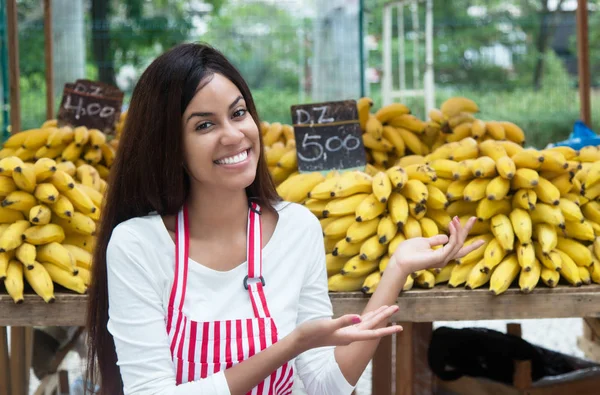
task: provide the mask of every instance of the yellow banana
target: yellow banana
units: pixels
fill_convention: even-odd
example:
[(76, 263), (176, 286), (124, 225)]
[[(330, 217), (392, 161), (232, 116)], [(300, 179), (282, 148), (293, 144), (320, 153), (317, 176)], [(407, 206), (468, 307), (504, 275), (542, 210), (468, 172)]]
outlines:
[(406, 171), (402, 167), (398, 166), (394, 166), (386, 170), (386, 173), (391, 182), (393, 189), (398, 190), (402, 189), (408, 181), (408, 175)]
[(484, 272), (482, 271), (484, 260), (482, 259), (472, 267), (468, 275), (465, 286), (466, 289), (475, 289), (480, 287), (489, 281), (493, 271)]
[(555, 287), (558, 283), (560, 279), (560, 275), (557, 271), (550, 269), (546, 267), (542, 267), (541, 270), (541, 276), (540, 274), (541, 279), (544, 283), (546, 285), (551, 288)]
[(40, 148), (35, 151), (33, 158), (34, 160), (45, 159), (54, 159), (60, 157), (62, 153), (65, 149), (67, 145), (62, 145), (58, 146), (49, 148), (45, 146)]
[(346, 233), (346, 241), (349, 243), (359, 243), (371, 236), (377, 233), (378, 226), (380, 221), (379, 218), (377, 218), (367, 221), (359, 222), (355, 222), (351, 224)]
[(0, 175), (0, 197), (4, 197), (18, 189), (17, 186), (15, 182), (12, 177), (4, 176)]
[(0, 175), (8, 176), (12, 176), (14, 169), (18, 167), (23, 167), (24, 163), (19, 157), (15, 156), (10, 156), (0, 160)]
[(591, 251), (585, 246), (576, 240), (559, 237), (557, 239), (557, 248), (559, 249), (571, 257), (572, 260), (579, 266), (591, 266), (593, 263), (593, 256)]
[(61, 162), (57, 162), (56, 165), (56, 170), (59, 171), (59, 170), (64, 172), (68, 174), (69, 176), (74, 177), (76, 174), (76, 167), (74, 163), (70, 161), (65, 161)]
[(414, 280), (413, 277), (409, 276), (408, 276), (402, 289), (402, 291), (407, 291), (411, 290), (414, 284)]
[(73, 141), (63, 150), (61, 154), (61, 158), (62, 160), (75, 162), (81, 155), (83, 150), (83, 146), (77, 145), (76, 141)]
[(527, 271), (523, 269), (521, 270), (519, 278), (519, 287), (523, 293), (529, 293), (535, 288), (539, 281), (541, 276), (542, 266), (538, 260), (534, 258), (531, 266), (531, 270)]
[(68, 144), (72, 142), (74, 138), (74, 132), (72, 128), (68, 126), (58, 128), (52, 128), (50, 134), (47, 139), (45, 147), (52, 148), (62, 146)]
[(570, 238), (587, 241), (594, 241), (595, 237), (594, 229), (589, 221), (584, 220), (583, 222), (575, 221), (565, 221), (564, 233)]
[(497, 174), (496, 167), (496, 163), (491, 157), (487, 156), (482, 156), (477, 159), (473, 160), (470, 164), (471, 171), (474, 176), (480, 178), (484, 178), (495, 177)]
[(97, 208), (94, 204), (90, 197), (79, 187), (75, 184), (74, 188), (64, 191), (63, 194), (70, 200), (74, 207), (82, 213), (87, 214), (92, 214), (96, 212)]
[(579, 265), (578, 269), (579, 273), (582, 283), (587, 285), (591, 284), (592, 281), (591, 276), (591, 267), (580, 267)]
[(450, 202), (461, 199), (462, 200), (464, 196), (464, 192), (467, 186), (472, 180), (456, 180), (451, 183), (448, 187), (446, 194), (447, 200)]
[(366, 131), (366, 124), (370, 114), (370, 110), (373, 105), (372, 99), (367, 97), (361, 97), (357, 102), (357, 106), (359, 122), (360, 126), (363, 131)]
[(369, 194), (357, 207), (355, 213), (355, 218), (357, 222), (367, 221), (376, 218), (384, 212), (387, 207), (385, 203), (381, 203), (375, 196), (374, 194)]
[(47, 303), (51, 303), (55, 300), (54, 291), (54, 286), (51, 278), (44, 266), (39, 263), (34, 261), (30, 268), (27, 268), (24, 272), (25, 278), (36, 294), (37, 294)]
[(79, 126), (81, 127), (76, 127), (74, 130), (74, 142), (77, 146), (81, 147), (85, 145), (88, 141), (90, 136), (89, 131), (86, 126)]
[(425, 164), (426, 162), (424, 156), (420, 155), (407, 155), (400, 158), (395, 165), (400, 167), (403, 168), (412, 164)]
[(415, 179), (420, 181), (424, 183), (428, 183), (437, 180), (437, 175), (434, 169), (428, 165), (424, 164), (413, 164), (415, 165), (410, 165), (405, 168), (409, 179)]
[(503, 128), (505, 132), (506, 139), (510, 140), (516, 143), (521, 145), (525, 144), (525, 136), (524, 132), (520, 127), (515, 124), (507, 121), (503, 121), (499, 123)]
[(535, 253), (537, 258), (543, 266), (551, 270), (559, 272), (562, 268), (562, 261), (559, 254), (554, 250), (547, 254), (544, 253), (540, 244), (535, 241), (534, 246)]
[(367, 261), (375, 261), (382, 256), (387, 252), (387, 245), (379, 242), (379, 235), (374, 235), (369, 238), (362, 243), (360, 248), (359, 255), (360, 260)]
[(513, 194), (512, 205), (515, 208), (520, 208), (531, 211), (534, 210), (537, 202), (537, 196), (535, 192), (531, 189), (520, 189)]
[[(421, 232), (423, 236), (429, 238), (437, 235), (440, 234), (437, 224), (432, 219), (425, 217), (418, 220), (421, 227)], [(438, 248), (440, 247), (442, 246), (438, 246)]]
[[(83, 268), (91, 271), (92, 263), (92, 257), (91, 252), (83, 248), (79, 247), (75, 245), (67, 244), (66, 243), (61, 245), (65, 249), (70, 253), (74, 260), (75, 265), (79, 268)], [(64, 242), (68, 241), (66, 238)]]
[(464, 189), (463, 193), (463, 197), (465, 201), (473, 202), (478, 201), (486, 197), (486, 193), (487, 187), (490, 183), (491, 179), (487, 178), (477, 178), (470, 181)]
[(379, 243), (385, 245), (389, 243), (395, 236), (398, 230), (398, 227), (393, 220), (390, 214), (383, 216), (378, 224), (377, 231), (377, 235)]
[(55, 241), (59, 243), (63, 241), (65, 236), (64, 233), (63, 228), (55, 224), (50, 223), (45, 225), (37, 226), (33, 226), (28, 228), (22, 233), (24, 241), (35, 245), (41, 245), (50, 243)]
[(328, 278), (328, 290), (332, 292), (353, 292), (360, 291), (367, 276), (359, 277), (353, 277), (345, 276), (341, 274), (336, 274)]
[(35, 162), (34, 166), (34, 170), (36, 178), (36, 182), (41, 182), (46, 180), (52, 176), (56, 172), (57, 168), (57, 164), (53, 159), (45, 158), (40, 158)]
[(544, 254), (549, 254), (557, 245), (558, 241), (558, 237), (555, 229), (552, 225), (544, 223), (539, 223), (534, 225), (533, 229), (533, 233), (535, 238), (540, 245), (541, 249)]
[(390, 178), (386, 172), (378, 172), (373, 178), (373, 186), (372, 184), (373, 193), (379, 202), (386, 203), (392, 191), (392, 184)]
[[(282, 195), (286, 200), (294, 202), (300, 202), (305, 200), (308, 196), (309, 192), (313, 190), (316, 186), (324, 181), (325, 177), (319, 172), (312, 172), (308, 173), (301, 173), (291, 177), (278, 186), (278, 192), (283, 190)], [(97, 196), (92, 200), (92, 194), (88, 194), (90, 198), (96, 206), (100, 206), (93, 200), (97, 200)], [(87, 193), (87, 190), (83, 191)]]
[(566, 221), (576, 221), (580, 222), (584, 221), (584, 217), (581, 210), (577, 204), (565, 198), (560, 198), (558, 206), (563, 214)]
[(349, 227), (355, 222), (354, 215), (349, 215), (337, 218), (325, 227), (323, 232), (326, 237), (333, 238), (341, 238), (346, 236), (346, 233)]
[(511, 204), (509, 200), (494, 200), (482, 199), (477, 206), (476, 215), (480, 221), (489, 219), (498, 214), (509, 215), (512, 210)]
[(443, 210), (428, 209), (427, 213), (427, 217), (432, 219), (438, 226), (439, 228), (445, 232), (449, 231), (448, 230), (448, 226), (451, 221), (451, 219), (449, 215)]
[(327, 202), (327, 203), (323, 209), (322, 212), (323, 217), (336, 216), (334, 217), (345, 216), (350, 215), (355, 213), (356, 209), (361, 202), (369, 195), (364, 193), (357, 194), (342, 198), (333, 199)]
[(523, 244), (517, 241), (516, 245), (515, 250), (519, 264), (523, 270), (527, 272), (530, 271), (535, 263), (535, 251), (534, 247), (532, 243)]
[(427, 126), (427, 123), (421, 120), (415, 116), (411, 114), (402, 114), (390, 119), (387, 123), (391, 126), (398, 128), (402, 128), (407, 130), (418, 134), (422, 134)]
[(515, 234), (519, 240), (522, 244), (526, 244), (531, 243), (531, 240), (533, 232), (533, 225), (530, 216), (528, 212), (521, 208), (514, 208), (510, 214), (510, 220)]
[(397, 127), (396, 130), (404, 142), (406, 146), (413, 154), (418, 155), (425, 155), (426, 153), (422, 144), (418, 136), (414, 133), (406, 129), (401, 127)]
[(458, 287), (466, 282), (471, 272), (476, 265), (476, 262), (471, 262), (473, 263), (455, 265), (452, 270), (448, 284), (452, 287)]
[(534, 170), (538, 170), (541, 169), (542, 162), (544, 161), (544, 155), (539, 151), (535, 149), (524, 149), (520, 151), (511, 156), (511, 157), (517, 168), (526, 168)]
[(50, 222), (51, 216), (51, 211), (48, 206), (42, 204), (32, 207), (29, 213), (29, 221), (34, 225), (44, 225)]
[(18, 166), (14, 168), (12, 175), (14, 181), (16, 186), (23, 191), (31, 193), (34, 191), (36, 184), (36, 178), (35, 171), (33, 165), (24, 164), (23, 166)]
[[(367, 119), (365, 127), (366, 132), (363, 136), (365, 146), (368, 146), (369, 143), (378, 141), (382, 138), (383, 128), (382, 122), (375, 116), (371, 115)], [(366, 140), (365, 137), (369, 137)]]
[(499, 158), (496, 162), (496, 168), (499, 175), (504, 178), (508, 180), (512, 180), (516, 172), (516, 166), (514, 162), (509, 156), (504, 156)]
[(445, 209), (449, 203), (445, 194), (440, 189), (433, 185), (429, 184), (426, 185), (428, 192), (428, 196), (426, 206), (435, 209)]
[(487, 121), (486, 123), (485, 121), (486, 127), (486, 133), (490, 135), (494, 140), (504, 140), (506, 137), (506, 132), (503, 125), (499, 122), (495, 121)]
[(404, 235), (407, 239), (413, 238), (422, 237), (422, 232), (421, 227), (418, 221), (414, 218), (410, 216), (409, 216), (406, 222), (403, 227), (403, 231)]
[(383, 137), (387, 140), (394, 146), (394, 150), (397, 156), (401, 157), (405, 155), (406, 149), (406, 145), (400, 134), (398, 132), (395, 127), (385, 125), (382, 130)]
[(332, 254), (328, 253), (326, 256), (326, 260), (327, 276), (330, 277), (335, 274), (337, 274), (340, 272), (344, 265), (347, 261), (347, 259), (345, 258), (333, 256)]
[(44, 262), (42, 265), (46, 270), (50, 276), (52, 281), (66, 288), (81, 294), (83, 294), (86, 292), (87, 288), (82, 278), (67, 271), (51, 263)]
[(507, 196), (510, 189), (510, 181), (502, 176), (497, 176), (490, 181), (487, 185), (485, 191), (485, 195), (488, 200), (503, 200)]
[(494, 238), (486, 245), (483, 258), (483, 262), (480, 269), (483, 273), (488, 273), (492, 271), (502, 260), (506, 256), (507, 252), (502, 248), (502, 246), (498, 240)]
[(381, 279), (381, 272), (379, 271), (374, 271), (374, 272), (367, 276), (364, 281), (361, 290), (364, 293), (368, 295), (373, 294), (376, 290)]
[(538, 199), (539, 200), (544, 203), (552, 205), (558, 205), (560, 197), (560, 192), (557, 187), (555, 187), (553, 183), (542, 177), (539, 177), (537, 186), (534, 189)]
[(574, 286), (578, 286), (582, 285), (582, 282), (579, 273), (578, 267), (568, 254), (558, 249), (554, 250), (560, 255), (561, 261), (561, 272), (560, 270), (561, 277), (565, 278), (570, 284)]
[[(52, 242), (38, 247), (37, 252), (37, 259), (42, 262), (49, 262), (58, 266), (65, 270), (76, 274), (76, 260), (69, 250), (64, 246), (57, 242)], [(89, 265), (86, 267), (89, 269)]]
[(455, 161), (447, 159), (438, 159), (431, 161), (430, 166), (438, 177), (449, 179), (453, 179), (454, 172), (458, 169), (459, 163)]
[(41, 147), (45, 145), (48, 138), (52, 130), (48, 128), (43, 128), (41, 129), (33, 130), (29, 131), (28, 135), (22, 143), (21, 147), (28, 150), (36, 150)]
[(457, 263), (462, 264), (477, 263), (480, 259), (484, 258), (486, 247), (492, 240), (495, 240), (493, 234), (487, 233), (479, 236), (475, 236), (471, 237), (465, 241), (464, 245), (467, 246), (479, 240), (485, 241), (483, 245), (461, 258), (456, 259)]
[(452, 152), (448, 159), (454, 160), (459, 162), (464, 160), (477, 158), (479, 154), (479, 149), (477, 141), (470, 137), (467, 137), (459, 142), (456, 148)]
[(17, 248), (23, 243), (22, 236), (26, 230), (30, 227), (29, 221), (23, 220), (19, 220), (9, 226), (0, 236), (0, 252), (4, 252), (12, 250)]
[(519, 168), (515, 173), (514, 177), (511, 181), (511, 188), (514, 189), (530, 188), (534, 188), (538, 185), (539, 181), (539, 176), (537, 171), (531, 169), (525, 168)]
[(423, 270), (418, 277), (415, 278), (414, 281), (419, 287), (423, 288), (430, 289), (434, 287), (436, 282), (435, 275), (429, 271), (427, 270)]
[(594, 262), (592, 266), (590, 267), (591, 271), (591, 278), (593, 282), (600, 284), (600, 261), (596, 258), (594, 258)]
[(97, 149), (101, 148), (99, 147), (106, 142), (106, 136), (104, 133), (97, 129), (89, 129), (89, 142), (93, 148)]
[(520, 272), (520, 266), (514, 253), (504, 258), (504, 259), (495, 269), (490, 279), (490, 290), (495, 296), (505, 292)]
[(358, 171), (353, 171), (344, 173), (335, 185), (331, 197), (344, 197), (359, 193), (372, 193), (372, 177), (365, 173)]
[(71, 189), (75, 188), (75, 182), (71, 176), (65, 172), (61, 170), (57, 170), (52, 176), (49, 180), (56, 187), (59, 192), (63, 193)]
[(341, 239), (341, 240), (337, 242), (332, 252), (332, 256), (337, 256), (350, 258), (354, 256), (359, 254), (361, 245), (360, 243), (348, 243), (345, 239)]
[(569, 166), (563, 154), (559, 152), (548, 150), (543, 150), (542, 153), (544, 157), (544, 160), (539, 168), (544, 171), (549, 171), (563, 173)]
[(53, 184), (49, 183), (43, 183), (37, 185), (35, 189), (34, 196), (41, 202), (49, 204), (54, 204), (59, 196), (59, 192)]
[(17, 260), (10, 260), (7, 267), (6, 274), (6, 278), (4, 279), (4, 283), (6, 290), (13, 300), (15, 304), (21, 304), (24, 300), (23, 294), (24, 288), (24, 273), (23, 275), (24, 268), (22, 264)]
[(441, 112), (448, 118), (456, 115), (462, 112), (473, 113), (479, 112), (479, 108), (476, 103), (472, 100), (464, 97), (456, 96), (457, 97), (452, 97), (443, 102), (440, 108)]
[(531, 218), (533, 223), (546, 223), (552, 225), (557, 226), (563, 229), (565, 228), (565, 219), (559, 207), (557, 206), (553, 206), (543, 203), (537, 203), (534, 210), (530, 211)]
[(399, 232), (398, 232), (394, 238), (389, 242), (388, 247), (388, 256), (392, 256), (400, 244), (406, 240), (406, 238), (403, 233)]
[(566, 160), (571, 160), (576, 157), (579, 153), (578, 151), (570, 147), (566, 146), (556, 146), (548, 149), (547, 150), (547, 151), (551, 151), (560, 152), (564, 156)]

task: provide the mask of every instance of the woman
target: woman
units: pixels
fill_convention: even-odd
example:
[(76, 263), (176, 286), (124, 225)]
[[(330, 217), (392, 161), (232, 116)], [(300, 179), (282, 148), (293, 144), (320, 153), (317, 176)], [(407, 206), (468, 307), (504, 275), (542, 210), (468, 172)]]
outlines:
[[(155, 60), (142, 75), (134, 91), (123, 136), (113, 168), (94, 258), (94, 282), (90, 291), (88, 326), (90, 341), (89, 373), (99, 372), (100, 394), (290, 394), (295, 380), (301, 380), (309, 394), (350, 394), (373, 354), (379, 338), (402, 330), (399, 326), (386, 326), (389, 317), (398, 310), (394, 303), (409, 273), (428, 267), (440, 267), (480, 245), (462, 246), (474, 219), (462, 228), (456, 218), (450, 225), (450, 235), (409, 240), (401, 245), (392, 257), (382, 281), (362, 315), (347, 315), (334, 320), (328, 294), (323, 240), (319, 221), (303, 206), (282, 202), (276, 193), (263, 156), (258, 117), (250, 91), (238, 71), (217, 51), (205, 45), (185, 44), (173, 48)], [(432, 246), (446, 244), (433, 252)]]

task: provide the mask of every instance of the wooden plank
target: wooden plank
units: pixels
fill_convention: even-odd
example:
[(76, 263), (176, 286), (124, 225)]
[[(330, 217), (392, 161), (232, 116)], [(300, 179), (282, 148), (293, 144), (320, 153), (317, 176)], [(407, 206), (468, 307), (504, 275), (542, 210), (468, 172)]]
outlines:
[[(396, 301), (400, 308), (390, 321), (426, 322), (439, 321), (466, 320), (516, 319), (541, 318), (558, 318), (600, 316), (600, 285), (594, 284), (580, 287), (561, 286), (554, 288), (539, 287), (529, 294), (522, 294), (518, 288), (511, 288), (502, 295), (494, 296), (487, 289), (466, 290), (441, 287), (428, 290), (415, 289), (402, 293)], [(357, 293), (330, 293), (334, 311), (334, 316), (338, 317), (344, 314), (362, 312), (368, 301), (368, 296)]]
[(7, 12), (8, 44), (9, 70), (10, 105), (10, 113), (11, 133), (18, 133), (21, 129), (20, 104), (20, 88), (19, 83), (20, 79), (19, 62), (18, 26), (17, 19), (17, 9), (16, 0), (7, 0), (6, 8)]
[(27, 378), (29, 375), (29, 371), (25, 372), (26, 358), (26, 328), (23, 326), (11, 326), (11, 333), (10, 363), (11, 375), (11, 395), (26, 395), (28, 392), (28, 387), (26, 387)]
[(397, 347), (396, 352), (396, 395), (428, 395), (434, 393), (434, 388), (435, 378), (428, 365), (428, 350), (431, 339), (432, 331), (432, 322), (422, 323), (400, 322), (404, 329), (403, 332), (397, 334), (396, 343)]
[(392, 395), (392, 336), (386, 336), (381, 339), (373, 358), (372, 365), (372, 394)]
[(579, 84), (580, 108), (580, 118), (587, 126), (591, 128), (591, 99), (590, 95), (591, 87), (589, 63), (589, 49), (588, 26), (588, 13), (587, 0), (578, 0), (578, 4), (576, 13), (577, 45), (578, 66)]
[(45, 52), (45, 61), (46, 93), (46, 119), (54, 119), (54, 95), (53, 62), (53, 44), (52, 13), (52, 9), (51, 0), (44, 0), (44, 20)]
[(25, 294), (23, 303), (16, 306), (8, 294), (0, 294), (0, 326), (85, 326), (85, 322), (87, 306), (87, 296), (68, 293), (55, 293), (56, 299), (55, 303), (47, 304), (38, 296), (34, 294)]
[(11, 388), (11, 380), (9, 359), (8, 348), (8, 342), (7, 329), (4, 325), (0, 329), (0, 394), (10, 394)]

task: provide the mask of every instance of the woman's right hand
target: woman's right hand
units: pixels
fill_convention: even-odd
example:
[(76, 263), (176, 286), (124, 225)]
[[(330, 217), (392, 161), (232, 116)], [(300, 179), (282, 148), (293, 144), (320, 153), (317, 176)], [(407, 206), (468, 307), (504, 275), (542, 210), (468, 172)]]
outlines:
[(381, 328), (377, 328), (389, 319), (398, 310), (398, 306), (394, 305), (392, 306), (383, 306), (362, 316), (351, 314), (345, 315), (336, 319), (322, 319), (305, 322), (296, 328), (292, 333), (295, 337), (301, 352), (314, 348), (329, 346), (347, 345), (357, 341), (366, 341), (376, 339), (399, 332), (403, 329), (400, 325), (385, 326)]

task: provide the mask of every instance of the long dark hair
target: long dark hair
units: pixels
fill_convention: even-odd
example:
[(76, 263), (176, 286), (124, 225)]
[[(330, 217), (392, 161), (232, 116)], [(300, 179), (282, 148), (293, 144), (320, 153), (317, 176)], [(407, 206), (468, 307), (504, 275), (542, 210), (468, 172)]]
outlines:
[[(171, 49), (157, 58), (144, 72), (137, 83), (132, 96), (126, 122), (114, 163), (111, 169), (93, 259), (93, 279), (89, 291), (87, 326), (89, 344), (87, 378), (88, 386), (92, 388), (95, 383), (100, 386), (99, 395), (123, 395), (123, 385), (118, 367), (113, 337), (108, 331), (108, 303), (106, 250), (113, 230), (119, 223), (155, 211), (160, 215), (175, 215), (189, 195), (189, 179), (184, 167), (182, 114), (192, 98), (199, 83), (205, 78), (217, 73), (231, 80), (241, 92), (249, 111), (260, 131), (260, 122), (250, 90), (238, 70), (217, 50), (205, 44), (181, 44)], [(280, 200), (269, 173), (262, 149), (262, 135), (260, 139), (261, 149), (255, 180), (246, 190), (246, 194), (268, 210), (273, 210), (273, 204)]]

